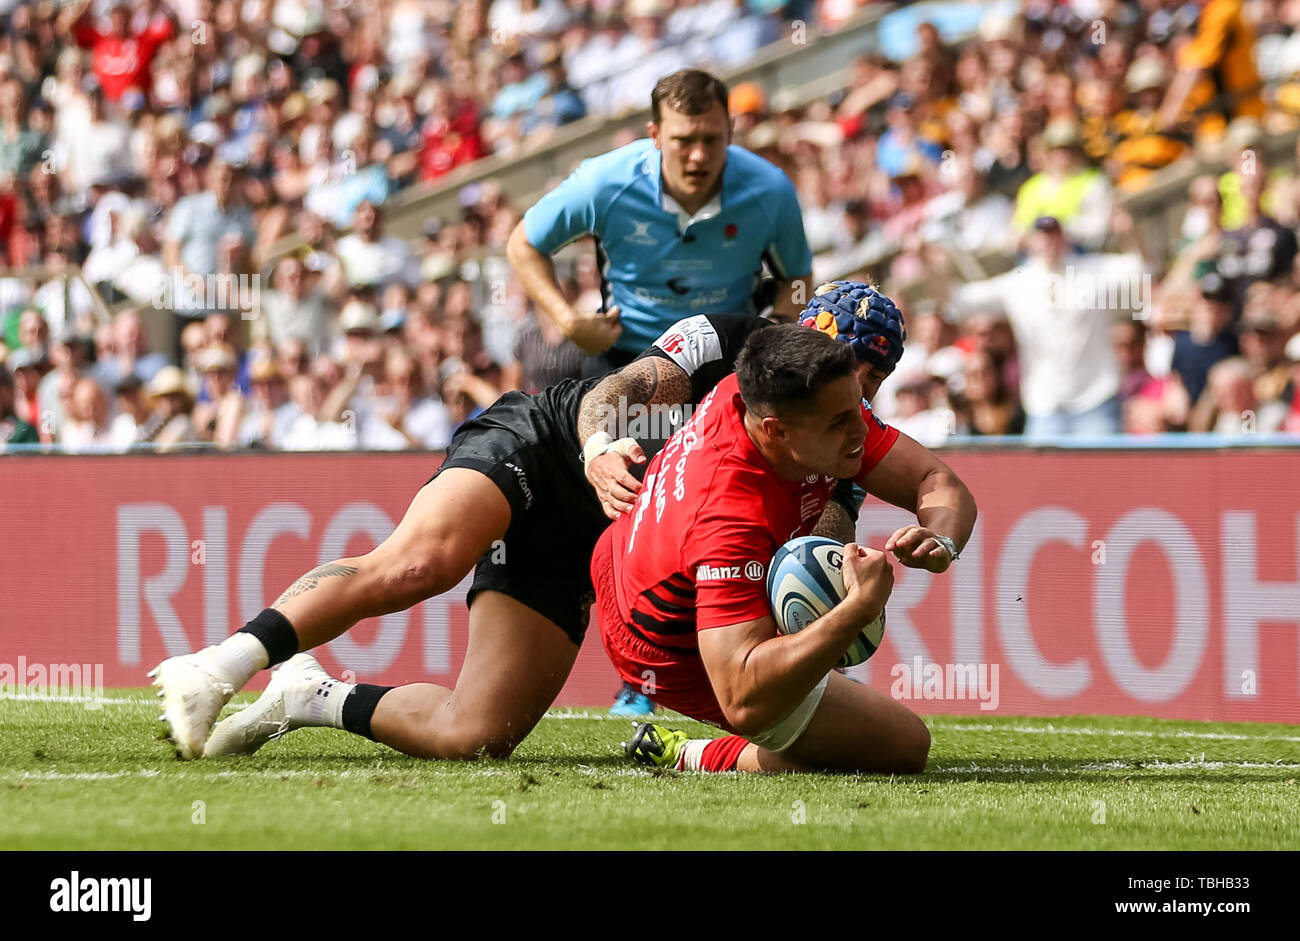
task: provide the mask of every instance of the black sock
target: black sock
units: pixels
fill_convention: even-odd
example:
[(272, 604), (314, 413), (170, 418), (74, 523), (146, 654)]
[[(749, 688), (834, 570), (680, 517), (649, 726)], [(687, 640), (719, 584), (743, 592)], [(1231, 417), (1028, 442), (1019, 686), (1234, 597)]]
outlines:
[(353, 690), (344, 701), (342, 709), (342, 721), (345, 730), (375, 740), (371, 730), (371, 719), (382, 697), (394, 687), (368, 684), (357, 684)]
[(283, 614), (272, 608), (267, 608), (246, 624), (240, 631), (249, 633), (258, 639), (268, 652), (269, 658), (268, 666), (274, 666), (284, 662), (299, 652), (299, 640), (291, 624)]

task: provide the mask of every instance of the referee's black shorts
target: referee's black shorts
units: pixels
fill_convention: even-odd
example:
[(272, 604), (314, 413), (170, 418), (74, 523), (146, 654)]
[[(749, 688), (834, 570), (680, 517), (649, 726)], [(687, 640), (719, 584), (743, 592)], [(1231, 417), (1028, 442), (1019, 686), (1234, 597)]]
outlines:
[(579, 454), (552, 431), (553, 420), (535, 397), (516, 392), (507, 394), (483, 414), (463, 424), (454, 435), (438, 473), (450, 467), (468, 468), (485, 474), (510, 502), (512, 517), (503, 541), (479, 558), (467, 600), (471, 608), (479, 591), (498, 591), (518, 601), (556, 623), (575, 644), (581, 644), (594, 591), (590, 576), (590, 560), (597, 538), (609, 524), (590, 485), (586, 482)]

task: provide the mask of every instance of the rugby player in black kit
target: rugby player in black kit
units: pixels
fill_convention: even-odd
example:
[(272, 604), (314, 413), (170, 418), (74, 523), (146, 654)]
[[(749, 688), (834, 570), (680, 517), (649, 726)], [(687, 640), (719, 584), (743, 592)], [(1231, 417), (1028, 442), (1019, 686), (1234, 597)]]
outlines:
[[(305, 726), (335, 727), (372, 738), (413, 756), (449, 759), (508, 756), (541, 719), (568, 677), (584, 635), (593, 592), (589, 566), (593, 546), (609, 521), (630, 508), (639, 484), (632, 471), (664, 442), (623, 438), (615, 420), (635, 405), (668, 407), (696, 403), (731, 370), (746, 337), (769, 322), (753, 316), (700, 315), (677, 322), (634, 362), (602, 379), (566, 380), (535, 395), (511, 392), (458, 430), (436, 475), (419, 491), (393, 534), (369, 553), (320, 565), (297, 580), (273, 604), (220, 644), (166, 660), (151, 672), (180, 758), (252, 753), (268, 740)], [(332, 677), (305, 651), (327, 643), (364, 619), (402, 610), (454, 587), (471, 571), (469, 642), (454, 690), (423, 682), (394, 687), (345, 683)], [(862, 311), (858, 334), (882, 337), (871, 345), (856, 343), (864, 394), (869, 398), (901, 356), (904, 334), (898, 310), (889, 302)], [(222, 708), (259, 670), (282, 663), (259, 701), (213, 727)], [(858, 501), (846, 486), (827, 510), (822, 530), (850, 540)]]

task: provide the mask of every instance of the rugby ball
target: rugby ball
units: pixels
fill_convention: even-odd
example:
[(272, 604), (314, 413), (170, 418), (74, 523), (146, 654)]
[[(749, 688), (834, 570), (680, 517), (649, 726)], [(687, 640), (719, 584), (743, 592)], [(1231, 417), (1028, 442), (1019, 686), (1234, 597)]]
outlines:
[[(813, 621), (829, 612), (846, 595), (842, 574), (843, 544), (825, 537), (807, 536), (793, 539), (778, 549), (769, 567), (767, 590), (779, 632), (783, 634), (797, 633)], [(838, 668), (848, 667), (864, 662), (875, 653), (883, 636), (885, 617), (883, 610), (878, 617), (865, 627), (837, 663)]]

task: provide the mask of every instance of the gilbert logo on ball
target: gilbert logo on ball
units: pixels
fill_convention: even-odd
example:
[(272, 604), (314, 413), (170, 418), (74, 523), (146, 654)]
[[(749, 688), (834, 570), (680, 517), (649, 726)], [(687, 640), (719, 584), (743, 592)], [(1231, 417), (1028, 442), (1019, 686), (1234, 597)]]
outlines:
[[(794, 634), (829, 612), (846, 594), (842, 574), (843, 544), (825, 537), (807, 536), (792, 540), (778, 549), (769, 568), (767, 586), (770, 601), (778, 629), (783, 634)], [(883, 636), (885, 616), (883, 612), (863, 629), (837, 663), (838, 668), (861, 664), (875, 653)]]

